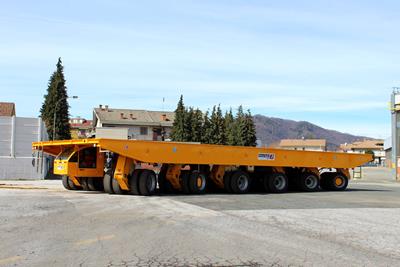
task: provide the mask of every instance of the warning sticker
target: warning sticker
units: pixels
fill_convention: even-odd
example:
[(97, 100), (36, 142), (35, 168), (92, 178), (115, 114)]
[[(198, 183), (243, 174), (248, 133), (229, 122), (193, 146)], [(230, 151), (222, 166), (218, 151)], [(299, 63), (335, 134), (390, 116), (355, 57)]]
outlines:
[(258, 160), (275, 160), (275, 154), (273, 153), (259, 153), (258, 156)]

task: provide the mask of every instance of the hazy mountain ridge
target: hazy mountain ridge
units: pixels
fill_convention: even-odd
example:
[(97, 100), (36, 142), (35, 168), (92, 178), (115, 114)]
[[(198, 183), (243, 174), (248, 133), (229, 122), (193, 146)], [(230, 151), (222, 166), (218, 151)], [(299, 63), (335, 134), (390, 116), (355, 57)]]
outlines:
[(340, 144), (347, 143), (351, 143), (358, 140), (369, 139), (373, 139), (362, 136), (357, 136), (333, 130), (326, 129), (306, 121), (298, 121), (269, 117), (258, 114), (254, 116), (254, 120), (258, 139), (261, 140), (262, 144), (267, 146), (278, 142), (282, 139), (300, 139), (303, 137), (307, 139), (326, 139), (328, 148), (330, 150), (336, 150)]

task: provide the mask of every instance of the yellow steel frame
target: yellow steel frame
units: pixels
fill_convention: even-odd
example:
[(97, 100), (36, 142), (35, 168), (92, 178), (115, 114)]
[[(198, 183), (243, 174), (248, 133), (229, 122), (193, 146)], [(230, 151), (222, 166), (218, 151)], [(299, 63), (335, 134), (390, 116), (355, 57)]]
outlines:
[(349, 169), (340, 168), (336, 170), (337, 172), (341, 173), (347, 177), (349, 180), (351, 177)]
[(76, 146), (80, 148), (86, 146), (97, 146), (99, 149), (111, 151), (119, 155), (139, 162), (154, 163), (161, 163), (172, 164), (167, 173), (167, 178), (175, 188), (180, 188), (179, 177), (181, 165), (194, 164), (198, 164), (224, 166), (267, 166), (276, 168), (293, 167), (306, 168), (314, 172), (317, 168), (334, 168), (342, 170), (345, 175), (349, 172), (344, 169), (357, 167), (372, 160), (372, 155), (366, 154), (356, 154), (332, 152), (303, 151), (248, 147), (199, 144), (187, 143), (146, 141), (105, 139), (84, 139), (80, 140), (76, 140), (41, 142), (36, 142), (32, 144), (34, 149), (42, 150), (46, 153), (52, 154), (59, 153), (66, 147)]
[[(103, 177), (104, 173), (104, 153), (97, 153), (96, 158), (96, 168), (79, 168), (79, 158), (77, 162), (70, 162), (71, 157), (76, 153), (85, 148), (93, 146), (94, 145), (84, 144), (79, 145), (77, 144), (67, 144), (69, 145), (61, 146), (60, 150), (56, 149), (59, 151), (58, 156), (64, 150), (68, 147), (73, 147), (73, 150), (66, 160), (56, 159), (54, 161), (54, 174), (61, 175), (68, 175), (75, 185), (80, 186), (79, 177)], [(51, 151), (57, 151), (52, 148), (51, 146)], [(42, 149), (46, 152), (44, 147), (39, 148)], [(96, 149), (99, 151), (99, 148)]]
[(179, 179), (181, 172), (182, 165), (176, 164), (177, 165), (171, 164), (173, 165), (169, 165), (168, 168), (166, 176), (167, 180), (171, 183), (174, 189), (179, 190), (181, 189), (180, 179)]
[(211, 174), (210, 177), (213, 182), (220, 188), (224, 188), (224, 182), (223, 177), (224, 179), (225, 170), (226, 166), (220, 165), (214, 165), (211, 170)]
[[(116, 179), (122, 190), (129, 190), (128, 174), (129, 175), (130, 174), (133, 167), (133, 160), (130, 158), (122, 156), (119, 156), (117, 162), (114, 174), (114, 179)], [(102, 154), (104, 153), (99, 153)]]

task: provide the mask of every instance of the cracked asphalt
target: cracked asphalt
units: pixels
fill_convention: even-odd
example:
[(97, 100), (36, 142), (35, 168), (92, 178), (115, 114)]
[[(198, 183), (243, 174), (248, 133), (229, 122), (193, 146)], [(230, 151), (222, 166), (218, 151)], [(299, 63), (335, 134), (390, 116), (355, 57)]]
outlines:
[(285, 194), (251, 194), (245, 195), (211, 194), (201, 196), (179, 195), (170, 195), (147, 197), (64, 190), (60, 181), (0, 181), (0, 266), (400, 266), (400, 184), (390, 179), (390, 171), (385, 169), (365, 169), (365, 179), (351, 182), (347, 192), (320, 192), (310, 193), (292, 192)]

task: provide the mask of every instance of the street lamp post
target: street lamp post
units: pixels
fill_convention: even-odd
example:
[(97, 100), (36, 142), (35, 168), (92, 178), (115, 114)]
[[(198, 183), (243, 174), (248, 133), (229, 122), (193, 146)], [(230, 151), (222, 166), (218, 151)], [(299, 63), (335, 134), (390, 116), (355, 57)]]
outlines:
[(55, 136), (56, 130), (55, 132), (56, 127), (55, 129), (56, 121), (56, 113), (58, 104), (62, 101), (61, 100), (72, 98), (73, 99), (78, 99), (78, 96), (74, 96), (70, 97), (65, 97), (60, 99), (56, 102), (54, 111), (53, 120), (53, 141), (55, 140)]

